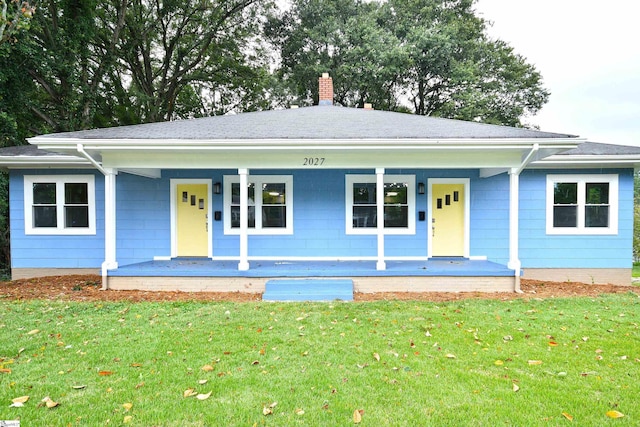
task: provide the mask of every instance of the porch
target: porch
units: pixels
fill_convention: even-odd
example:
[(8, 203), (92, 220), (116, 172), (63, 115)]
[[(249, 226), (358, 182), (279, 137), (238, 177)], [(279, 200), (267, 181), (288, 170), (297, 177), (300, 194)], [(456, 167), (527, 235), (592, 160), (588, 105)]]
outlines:
[(252, 261), (250, 270), (238, 271), (238, 262), (233, 260), (213, 260), (206, 258), (178, 258), (170, 260), (151, 261), (123, 266), (109, 271), (106, 286), (110, 289), (124, 290), (135, 289), (154, 291), (217, 292), (239, 292), (264, 293), (266, 281), (275, 278), (293, 278), (352, 279), (355, 292), (380, 292), (513, 292), (519, 289), (519, 278), (513, 270), (504, 265), (485, 260), (473, 260), (465, 258), (435, 258), (417, 261), (386, 261), (386, 270), (376, 270), (376, 261)]

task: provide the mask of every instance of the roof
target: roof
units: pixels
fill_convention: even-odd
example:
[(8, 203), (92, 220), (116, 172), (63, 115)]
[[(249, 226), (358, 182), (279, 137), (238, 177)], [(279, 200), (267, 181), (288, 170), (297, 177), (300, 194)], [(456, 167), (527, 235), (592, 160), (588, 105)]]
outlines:
[(296, 139), (300, 140), (389, 139), (467, 139), (572, 138), (574, 135), (448, 119), (402, 113), (334, 106), (314, 106), (310, 107), (243, 113), (239, 114), (108, 128), (53, 134), (37, 137), (41, 140), (46, 139), (115, 140), (123, 139), (136, 140), (215, 140)]

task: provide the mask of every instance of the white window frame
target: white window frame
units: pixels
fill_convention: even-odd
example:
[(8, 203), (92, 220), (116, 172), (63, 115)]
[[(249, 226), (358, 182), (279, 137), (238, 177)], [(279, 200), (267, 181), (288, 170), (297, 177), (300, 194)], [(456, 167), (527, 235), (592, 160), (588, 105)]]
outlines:
[[(547, 175), (546, 188), (546, 233), (550, 235), (613, 235), (618, 234), (619, 196), (619, 178), (617, 174), (592, 175), (586, 174), (556, 174), (552, 175)], [(585, 227), (586, 183), (609, 183), (609, 227)], [(557, 183), (577, 183), (577, 227), (553, 227), (554, 211), (554, 185)]]
[[(256, 189), (256, 193), (261, 194), (262, 184), (285, 183), (286, 202), (285, 207), (286, 223), (286, 227), (280, 228), (269, 227), (265, 228), (262, 227), (262, 197), (257, 197), (252, 206), (255, 206), (255, 228), (248, 228), (248, 235), (288, 235), (293, 234), (293, 175), (247, 175), (248, 184), (254, 184)], [(240, 228), (232, 228), (230, 211), (232, 204), (232, 184), (239, 184), (241, 178), (237, 175), (225, 175), (223, 178), (224, 183), (223, 190), (224, 195), (223, 199), (224, 207), (223, 217), (224, 229), (224, 233), (230, 235), (240, 235)]]
[[(96, 235), (96, 212), (95, 189), (95, 177), (92, 175), (24, 175), (24, 207), (25, 235)], [(33, 227), (33, 185), (38, 183), (56, 183), (56, 189), (57, 227)], [(87, 183), (88, 211), (88, 227), (65, 227), (64, 206), (65, 208), (65, 190), (64, 186), (68, 183)]]
[[(416, 192), (415, 175), (390, 175), (384, 174), (384, 183), (404, 182), (408, 184), (407, 193), (408, 217), (408, 227), (385, 227), (383, 234), (388, 235), (413, 235), (416, 231), (415, 219), (416, 205)], [(356, 183), (376, 183), (376, 174), (371, 174), (367, 175), (361, 174), (347, 174), (345, 177), (345, 202), (346, 234), (367, 235), (374, 235), (378, 234), (377, 227), (359, 228), (353, 228), (353, 185)]]

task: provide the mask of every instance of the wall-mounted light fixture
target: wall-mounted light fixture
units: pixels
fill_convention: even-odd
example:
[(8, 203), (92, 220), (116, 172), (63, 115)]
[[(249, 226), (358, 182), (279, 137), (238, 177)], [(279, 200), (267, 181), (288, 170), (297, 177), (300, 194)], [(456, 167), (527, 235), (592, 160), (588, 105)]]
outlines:
[(418, 184), (418, 194), (425, 194), (425, 184), (421, 182), (419, 183)]
[(219, 182), (217, 182), (213, 184), (213, 193), (216, 194), (220, 194), (221, 192), (221, 183)]

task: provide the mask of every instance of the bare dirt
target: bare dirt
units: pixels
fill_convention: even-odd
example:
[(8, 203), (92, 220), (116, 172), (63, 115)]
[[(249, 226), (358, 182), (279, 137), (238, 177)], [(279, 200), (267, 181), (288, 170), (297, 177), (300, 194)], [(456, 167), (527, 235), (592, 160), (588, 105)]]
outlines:
[[(235, 292), (222, 293), (218, 292), (166, 292), (101, 290), (101, 277), (96, 275), (72, 275), (47, 277), (0, 282), (0, 300), (21, 300), (40, 299), (64, 301), (127, 301), (131, 302), (150, 301), (220, 301), (240, 302), (261, 301), (261, 294), (255, 294)], [(524, 279), (520, 282), (523, 293), (438, 292), (420, 293), (392, 292), (370, 293), (355, 293), (354, 297), (355, 301), (398, 300), (430, 301), (437, 302), (470, 299), (490, 299), (507, 300), (521, 298), (552, 298), (586, 296), (593, 297), (605, 294), (633, 292), (640, 293), (640, 287), (634, 286), (606, 285), (598, 285), (569, 282), (562, 283), (528, 280)]]

